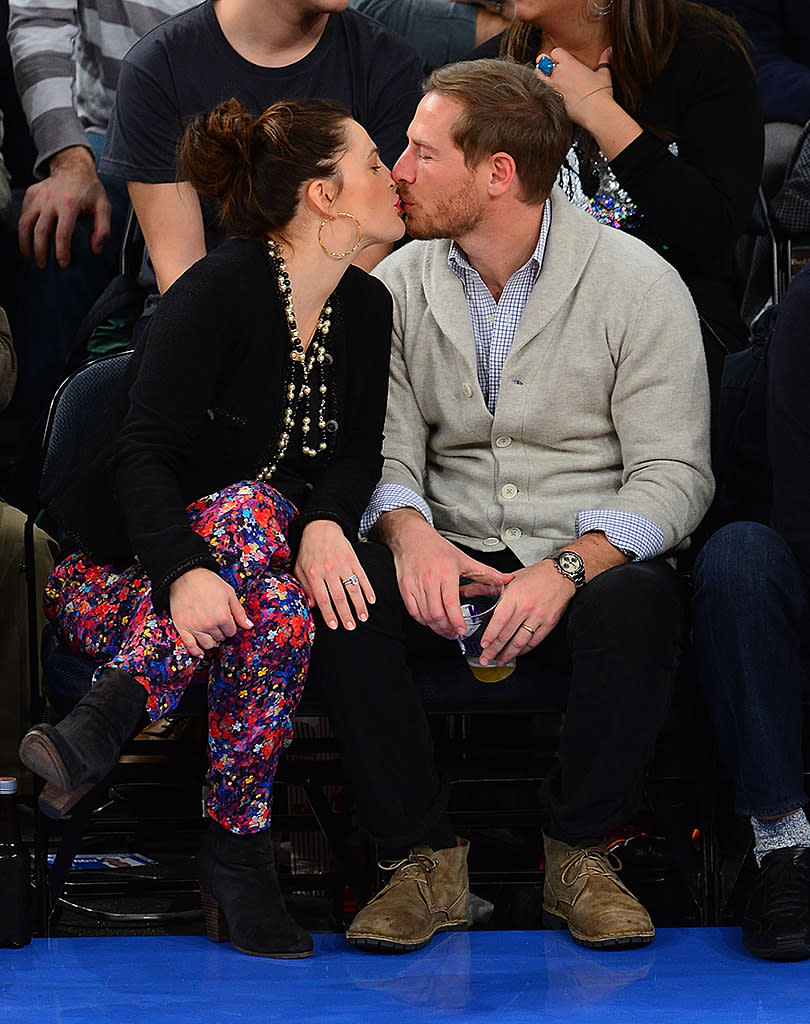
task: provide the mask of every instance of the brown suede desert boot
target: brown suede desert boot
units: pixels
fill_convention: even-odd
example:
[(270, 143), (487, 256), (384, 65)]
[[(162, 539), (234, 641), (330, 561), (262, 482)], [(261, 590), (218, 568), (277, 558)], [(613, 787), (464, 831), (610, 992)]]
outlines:
[(469, 892), (467, 864), (468, 841), (459, 839), (455, 848), (434, 851), (425, 845), (412, 848), (407, 858), (384, 869), (394, 872), (390, 882), (357, 914), (346, 934), (347, 941), (360, 948), (377, 952), (406, 952), (424, 947), (439, 931), (462, 930), (468, 928), (467, 909)]
[(591, 847), (571, 846), (543, 835), (546, 855), (543, 909), (566, 921), (572, 938), (584, 946), (602, 949), (630, 948), (647, 944), (653, 939), (655, 931), (647, 911), (616, 875), (616, 871), (621, 869), (621, 863), (617, 857), (598, 846)]

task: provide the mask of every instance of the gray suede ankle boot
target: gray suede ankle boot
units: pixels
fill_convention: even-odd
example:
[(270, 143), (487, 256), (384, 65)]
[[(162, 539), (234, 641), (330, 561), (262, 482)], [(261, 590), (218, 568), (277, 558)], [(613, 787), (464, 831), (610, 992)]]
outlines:
[(118, 761), (121, 748), (145, 718), (146, 689), (135, 679), (122, 670), (107, 668), (101, 671), (96, 682), (68, 716), (55, 726), (44, 723), (37, 724), (24, 736), (19, 749), (20, 761), (47, 782), (39, 798), (40, 809), (48, 816), (58, 818), (66, 814), (82, 796), (105, 777)]

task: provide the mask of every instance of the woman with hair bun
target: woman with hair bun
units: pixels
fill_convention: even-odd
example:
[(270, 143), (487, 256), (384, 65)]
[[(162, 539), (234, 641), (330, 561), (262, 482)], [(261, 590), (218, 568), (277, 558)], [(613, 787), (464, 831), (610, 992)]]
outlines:
[(79, 549), (55, 568), (46, 589), (46, 610), (65, 646), (98, 662), (91, 690), (59, 725), (38, 724), (22, 739), (22, 762), (46, 780), (40, 804), (51, 816), (62, 816), (116, 764), (121, 746), (142, 722), (169, 713), (191, 681), (207, 682), (209, 711), (208, 825), (198, 866), (209, 938), (231, 940), (245, 954), (270, 957), (310, 956), (312, 939), (286, 912), (275, 873), (270, 835), (270, 791), (279, 754), (289, 739), (314, 636), (310, 609), (317, 604), (329, 628), (353, 629), (375, 597), (352, 546), (362, 512), (379, 477), (393, 303), (384, 285), (349, 264), (363, 247), (400, 238), (404, 229), (391, 176), (366, 131), (335, 103), (313, 99), (277, 103), (254, 120), (234, 99), (192, 119), (179, 146), (179, 166), (192, 187), (217, 199), (231, 238), (188, 270), (165, 293), (127, 372), (125, 386), (110, 406), (104, 443), (62, 496), (57, 510)]

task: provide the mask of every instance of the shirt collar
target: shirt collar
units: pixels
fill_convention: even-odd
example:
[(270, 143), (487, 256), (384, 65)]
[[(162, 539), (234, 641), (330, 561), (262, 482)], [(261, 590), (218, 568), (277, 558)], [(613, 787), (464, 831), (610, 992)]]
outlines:
[[(551, 223), (551, 196), (545, 200), (543, 214), (537, 243), (533, 252), (525, 264), (516, 273), (521, 271), (531, 263), (532, 269), (533, 284), (537, 279), (541, 269)], [(456, 242), (451, 240), (447, 258), (448, 264), (453, 272), (460, 276), (467, 271), (475, 271), (463, 250)]]

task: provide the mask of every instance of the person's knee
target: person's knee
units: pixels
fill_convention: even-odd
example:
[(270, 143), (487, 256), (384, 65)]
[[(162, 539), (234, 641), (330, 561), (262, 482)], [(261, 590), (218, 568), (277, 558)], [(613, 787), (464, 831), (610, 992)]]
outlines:
[(763, 524), (752, 522), (735, 522), (722, 528), (710, 537), (696, 560), (694, 572), (694, 589), (698, 600), (711, 595), (733, 599), (738, 602), (746, 596), (764, 599), (764, 595), (774, 582), (793, 577), (796, 573), (796, 562), (788, 545), (778, 533)]
[(632, 635), (670, 635), (677, 637), (681, 632), (685, 609), (684, 588), (676, 573), (665, 562), (633, 562), (613, 568), (595, 578), (582, 593), (592, 588), (587, 605), (583, 610), (582, 618), (589, 617), (594, 621), (591, 628), (619, 638), (628, 633)]
[(189, 506), (190, 518), (196, 529), (211, 542), (214, 547), (225, 552), (237, 552), (241, 571), (250, 575), (259, 575), (264, 565), (279, 569), (286, 568), (290, 559), (288, 534), (295, 512), (294, 507), (278, 492), (268, 485), (254, 481), (243, 481), (227, 487)]

